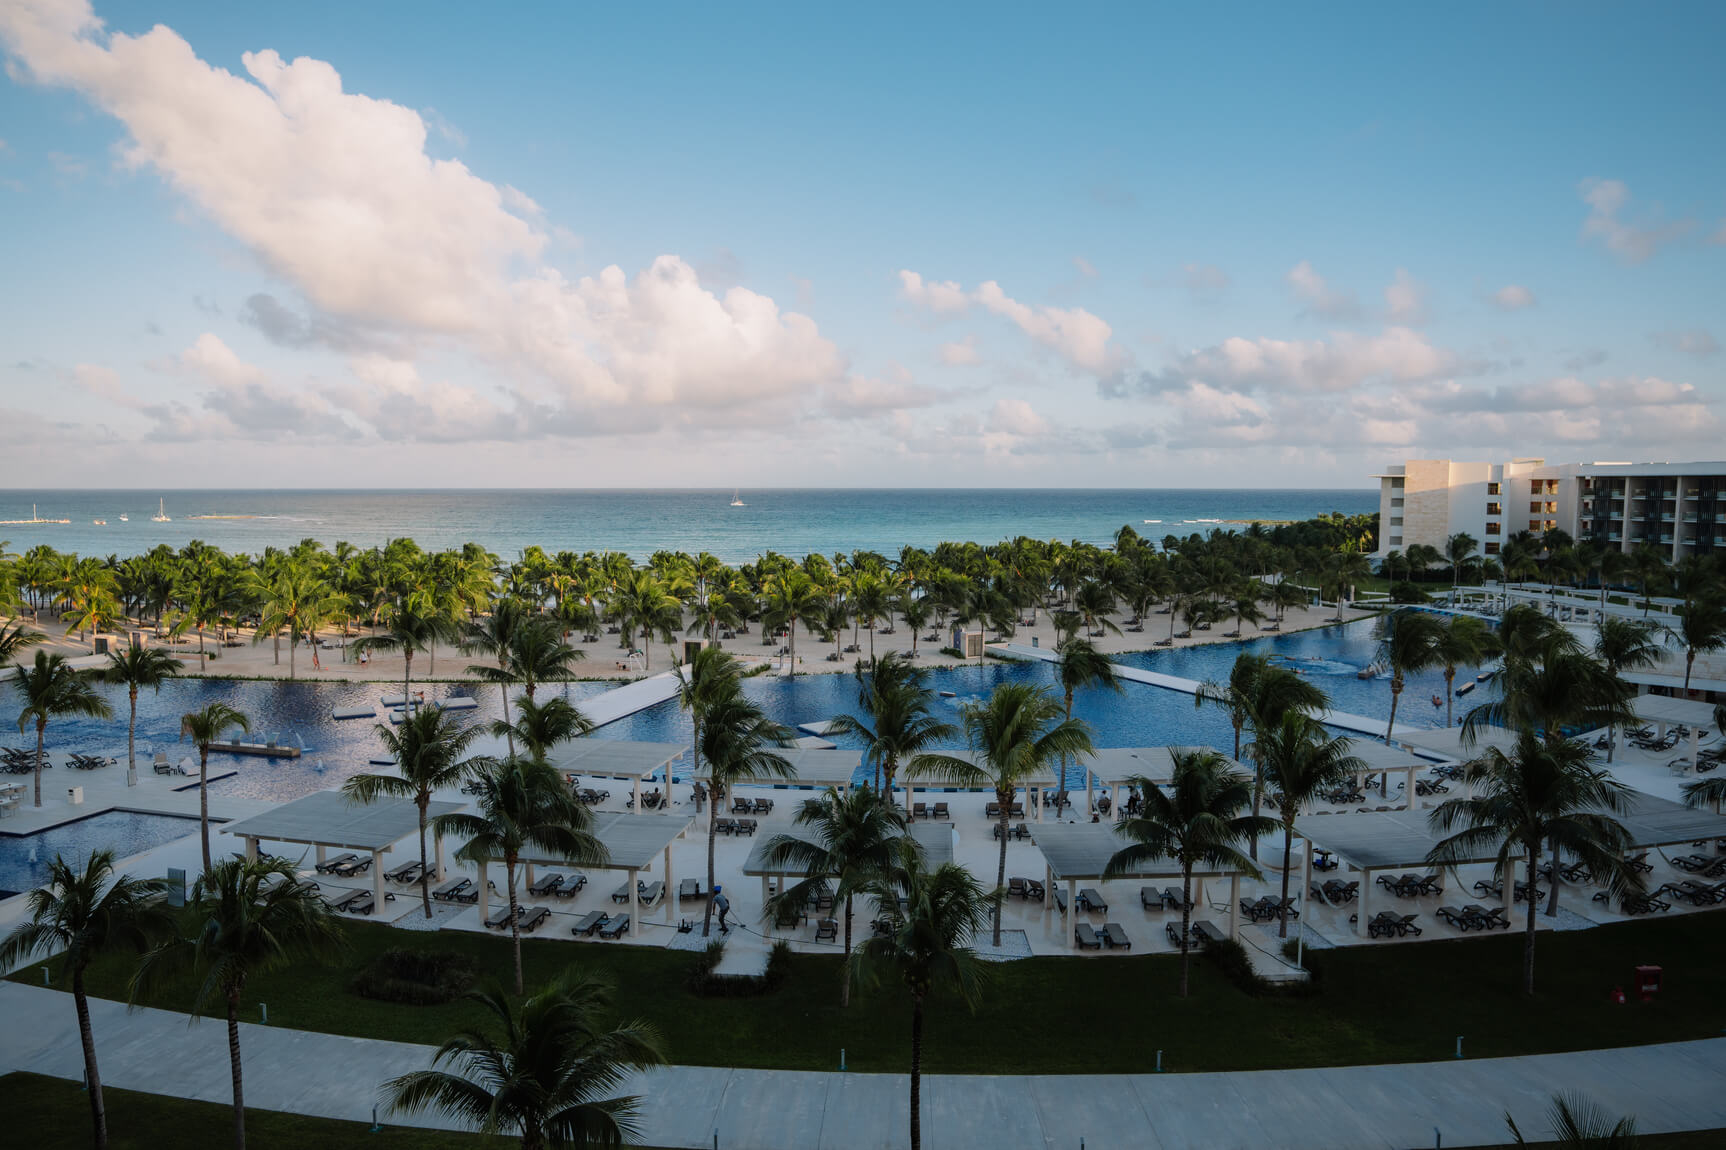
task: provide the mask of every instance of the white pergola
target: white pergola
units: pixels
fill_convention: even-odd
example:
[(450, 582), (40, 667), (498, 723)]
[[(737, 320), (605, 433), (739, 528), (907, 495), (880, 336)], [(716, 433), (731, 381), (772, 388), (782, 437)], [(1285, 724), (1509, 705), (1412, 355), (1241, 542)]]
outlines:
[[(663, 903), (668, 924), (675, 921), (676, 897), (672, 867), (672, 844), (694, 824), (694, 817), (661, 814), (597, 813), (590, 831), (605, 849), (604, 861), (578, 864), (584, 867), (625, 872), (630, 916), (629, 935), (633, 938), (639, 935), (640, 917), (638, 877), (641, 872), (650, 871), (656, 861), (663, 862)], [(532, 886), (534, 866), (575, 866), (567, 860), (546, 854), (535, 853), (519, 856), (524, 867), (523, 886)], [(488, 917), (488, 863), (483, 861), (480, 865), (478, 910), (481, 923)], [(489, 861), (502, 862), (499, 857)]]
[[(1508, 753), (1513, 750), (1517, 741), (1516, 733), (1504, 728), (1477, 726), (1472, 742), (1463, 738), (1464, 727), (1456, 727), (1398, 730), (1392, 736), (1394, 742), (1453, 761), (1467, 761), (1477, 758), (1489, 747)], [(1362, 742), (1356, 741), (1357, 752)]]
[[(862, 751), (853, 749), (791, 746), (773, 749), (773, 753), (784, 759), (791, 766), (791, 776), (766, 775), (738, 784), (782, 788), (837, 789), (844, 794), (857, 783), (857, 776), (862, 764)], [(695, 777), (711, 783), (710, 766), (704, 761)]]
[[(1091, 800), (1091, 785), (1093, 781), (1109, 792), (1113, 811), (1120, 809), (1122, 791), (1131, 787), (1133, 778), (1144, 777), (1158, 784), (1169, 783), (1173, 778), (1175, 756), (1201, 752), (1212, 752), (1216, 749), (1208, 746), (1171, 745), (1142, 747), (1097, 749), (1089, 758), (1087, 765), (1087, 802), (1093, 812), (1095, 808)], [(1235, 769), (1244, 769), (1241, 764), (1223, 755), (1228, 766)]]
[(1426, 758), (1395, 744), (1389, 745), (1374, 739), (1361, 737), (1350, 739), (1349, 754), (1361, 761), (1362, 766), (1353, 773), (1356, 784), (1361, 786), (1363, 777), (1370, 774), (1382, 774), (1387, 780), (1390, 773), (1400, 771), (1404, 776), (1404, 800), (1411, 809), (1418, 806), (1416, 790), (1416, 773), (1434, 765), (1434, 760)]
[[(743, 875), (760, 878), (763, 906), (771, 896), (770, 880), (801, 880), (809, 876), (805, 868), (769, 862), (768, 855), (775, 840), (781, 838), (800, 838), (806, 841), (814, 841), (810, 836), (794, 833), (762, 837), (753, 846), (742, 868)], [(925, 865), (932, 868), (954, 860), (954, 829), (951, 823), (925, 821), (907, 825), (906, 834), (921, 847)]]
[[(993, 788), (986, 786), (962, 786), (915, 775), (902, 765), (899, 782), (905, 789), (905, 808), (908, 813), (913, 809), (915, 793), (920, 790), (933, 793), (948, 792), (993, 793)], [(1035, 820), (1042, 821), (1042, 796), (1044, 792), (1060, 790), (1060, 780), (1053, 768), (1044, 768), (1021, 779), (1014, 791), (1024, 790)], [(967, 749), (940, 749), (936, 753), (986, 768), (976, 753)]]
[(667, 800), (671, 790), (669, 764), (689, 750), (686, 745), (674, 743), (625, 741), (586, 737), (565, 742), (547, 752), (547, 761), (561, 773), (632, 780), (634, 809), (641, 811), (641, 783), (665, 769)]
[(1663, 739), (1669, 727), (1683, 725), (1689, 728), (1689, 748), (1688, 759), (1692, 770), (1697, 762), (1701, 730), (1713, 724), (1714, 705), (1702, 701), (1682, 699), (1672, 696), (1646, 694), (1635, 697), (1632, 704), (1639, 721), (1656, 724), (1658, 736)]
[[(1056, 882), (1065, 882), (1067, 887), (1067, 913), (1069, 924), (1076, 909), (1077, 882), (1081, 880), (1103, 881), (1110, 859), (1129, 842), (1116, 834), (1113, 824), (1051, 822), (1039, 827), (1032, 840), (1044, 856), (1046, 872), (1044, 900), (1045, 911), (1055, 907), (1054, 891)], [(1204, 905), (1204, 881), (1214, 879), (1227, 879), (1229, 883), (1229, 938), (1238, 938), (1239, 893), (1241, 873), (1233, 870), (1194, 870), (1192, 877), (1199, 882), (1194, 889), (1194, 905)], [(1179, 867), (1168, 865), (1131, 870), (1108, 876), (1108, 881), (1148, 879), (1162, 880), (1182, 878)], [(1070, 932), (1069, 947), (1079, 949), (1075, 932)]]
[[(337, 790), (319, 791), (245, 819), (224, 825), (221, 831), (244, 839), (247, 860), (257, 860), (260, 841), (313, 846), (317, 864), (325, 863), (329, 849), (370, 853), (374, 903), (381, 908), (385, 900), (382, 855), (402, 839), (418, 834), (419, 818), (418, 806), (410, 799), (396, 799), (368, 804), (358, 804)], [(436, 816), (461, 810), (464, 804), (433, 800), (427, 807), (428, 825)], [(444, 861), (442, 838), (434, 835), (437, 881), (442, 879)]]

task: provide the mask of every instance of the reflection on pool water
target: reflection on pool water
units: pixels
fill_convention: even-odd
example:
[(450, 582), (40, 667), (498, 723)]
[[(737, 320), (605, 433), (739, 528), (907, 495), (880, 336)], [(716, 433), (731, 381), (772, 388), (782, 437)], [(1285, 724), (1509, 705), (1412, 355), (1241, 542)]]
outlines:
[[(350, 775), (368, 770), (367, 760), (379, 751), (374, 719), (334, 721), (332, 710), (378, 704), (381, 697), (400, 690), (383, 683), (252, 682), (188, 679), (138, 697), (138, 757), (145, 764), (160, 749), (176, 762), (196, 752), (178, 738), (180, 715), (219, 700), (252, 716), (254, 734), (306, 748), (301, 760), (265, 760), (212, 754), (211, 775), (234, 773), (210, 786), (212, 794), (283, 801), (337, 785)], [(1273, 654), (1326, 688), (1336, 709), (1379, 719), (1389, 714), (1389, 680), (1358, 680), (1355, 673), (1374, 659), (1371, 619), (1319, 630), (1220, 644), (1119, 656), (1120, 663), (1193, 679), (1225, 679), (1236, 655), (1243, 650)], [(1196, 707), (1191, 696), (1131, 682), (1120, 691), (1082, 690), (1075, 698), (1074, 715), (1090, 723), (1098, 747), (1183, 744), (1232, 745), (1232, 731), (1222, 710)], [(857, 712), (857, 685), (850, 675), (764, 676), (746, 679), (743, 687), (775, 720), (791, 725)], [(938, 708), (957, 724), (961, 704), (979, 699), (1002, 682), (1030, 681), (1054, 687), (1053, 671), (1047, 664), (993, 662), (933, 672), (932, 685), (955, 696), (938, 700)], [(122, 690), (104, 686), (117, 720), (55, 719), (47, 731), (50, 750), (124, 753), (126, 700)], [(688, 717), (673, 700), (606, 725), (595, 738), (688, 743), (692, 734)], [(1444, 715), (1427, 701), (1444, 690), (1441, 672), (1411, 675), (1397, 722), (1400, 728), (1442, 724)], [(470, 722), (487, 722), (501, 715), (497, 690), (462, 684), (416, 683), (429, 700), (462, 694), (478, 697), (478, 708), (460, 713)], [(605, 682), (584, 682), (556, 688), (577, 704), (615, 687)], [(0, 710), (15, 706), (9, 685), (0, 694)], [(1458, 683), (1474, 678), (1472, 669), (1459, 673)]]
[(194, 818), (123, 811), (110, 811), (26, 835), (0, 834), (0, 897), (37, 887), (47, 880), (49, 864), (59, 854), (80, 871), (92, 850), (111, 849), (117, 861), (197, 832), (198, 820)]

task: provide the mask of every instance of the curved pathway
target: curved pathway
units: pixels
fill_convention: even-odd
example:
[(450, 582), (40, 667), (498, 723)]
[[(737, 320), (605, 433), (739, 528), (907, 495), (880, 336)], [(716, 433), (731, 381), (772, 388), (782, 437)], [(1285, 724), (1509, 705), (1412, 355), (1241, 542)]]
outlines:
[[(1580, 1090), (1613, 1114), (1635, 1114), (1644, 1133), (1726, 1128), (1726, 1038), (1693, 1042), (1515, 1058), (1305, 1070), (1152, 1075), (1036, 1076), (927, 1076), (924, 1081), (924, 1137), (930, 1148), (982, 1147), (1021, 1150), (1085, 1147), (1089, 1150), (1265, 1148), (1364, 1150), (1433, 1145), (1438, 1134), (1446, 1147), (1504, 1143), (1507, 1110), (1530, 1135), (1545, 1136), (1545, 1111), (1552, 1093)], [(644, 1095), (642, 1141), (656, 1147), (712, 1147), (770, 1150), (874, 1150), (906, 1144), (906, 1079), (900, 1075), (773, 1071), (677, 1066), (650, 1072), (630, 1088)], [(249, 1106), (353, 1121), (371, 1119), (378, 1082), (429, 1063), (431, 1047), (244, 1024), (242, 1039)], [(218, 1020), (189, 1025), (185, 1015), (91, 1000), (104, 1081), (117, 1088), (223, 1103), (230, 1100), (224, 1028)], [(81, 1078), (81, 1058), (70, 997), (56, 990), (0, 982), (0, 1071), (23, 1070), (70, 1079)], [(386, 1120), (390, 1125), (449, 1126), (436, 1119)]]

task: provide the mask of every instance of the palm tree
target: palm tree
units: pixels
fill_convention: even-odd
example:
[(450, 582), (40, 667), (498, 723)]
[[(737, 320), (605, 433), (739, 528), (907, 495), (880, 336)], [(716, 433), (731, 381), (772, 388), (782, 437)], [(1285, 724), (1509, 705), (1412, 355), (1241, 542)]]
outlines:
[(1255, 879), (1262, 876), (1255, 863), (1235, 845), (1252, 835), (1269, 833), (1278, 826), (1274, 820), (1242, 813), (1250, 806), (1252, 786), (1248, 775), (1231, 769), (1219, 753), (1206, 749), (1172, 751), (1173, 776), (1166, 790), (1148, 777), (1135, 777), (1131, 781), (1143, 801), (1139, 813), (1117, 824), (1116, 833), (1128, 842), (1109, 859), (1104, 878), (1127, 874), (1163, 858), (1177, 862), (1183, 876), (1181, 998), (1188, 995), (1190, 959), (1189, 946), (1193, 872), (1199, 865), (1236, 870)]
[(1472, 556), (1478, 547), (1478, 541), (1466, 533), (1456, 533), (1446, 540), (1445, 555), (1452, 567), (1453, 584), (1451, 602), (1455, 603), (1462, 572), (1466, 568), (1472, 568), (1478, 561)]
[(852, 975), (873, 985), (890, 976), (907, 988), (912, 1000), (911, 1059), (909, 1097), (911, 1150), (921, 1150), (920, 1110), (924, 1020), (928, 999), (937, 990), (951, 990), (971, 1009), (981, 998), (987, 971), (970, 944), (999, 898), (983, 889), (970, 872), (952, 861), (928, 870), (913, 839), (900, 839), (896, 863), (889, 874), (877, 882), (874, 892), (883, 906), (893, 906), (895, 898), (905, 898), (905, 913), (891, 916), (892, 930), (863, 941), (851, 960)]
[[(1233, 758), (1238, 762), (1242, 756), (1242, 732), (1250, 726), (1256, 731), (1277, 726), (1284, 714), (1293, 711), (1313, 713), (1323, 709), (1329, 701), (1324, 691), (1315, 684), (1272, 662), (1269, 656), (1244, 652), (1236, 656), (1227, 684), (1210, 681), (1202, 682), (1195, 693), (1195, 706), (1202, 707), (1206, 702), (1222, 707), (1228, 711), (1234, 734)], [(1255, 765), (1253, 815), (1260, 815), (1264, 780), (1262, 765)], [(1257, 839), (1255, 835), (1250, 842), (1250, 857), (1257, 859)]]
[(545, 762), (550, 749), (556, 745), (591, 733), (595, 726), (576, 706), (560, 696), (552, 696), (541, 705), (525, 694), (517, 699), (518, 712), (515, 723), (493, 722), (489, 729), (492, 736), (507, 735), (512, 745), (519, 739), (530, 758), (538, 762)]
[(142, 646), (128, 646), (122, 652), (110, 652), (108, 665), (102, 672), (103, 681), (113, 684), (124, 684), (127, 688), (129, 701), (127, 786), (136, 786), (135, 745), (136, 705), (140, 689), (147, 687), (159, 694), (161, 686), (171, 679), (179, 677), (184, 669), (184, 663), (162, 651)]
[(826, 597), (806, 572), (794, 568), (772, 578), (766, 586), (766, 608), (763, 613), (764, 622), (771, 627), (785, 626), (789, 632), (789, 673), (795, 676), (797, 663), (795, 649), (796, 626), (799, 619), (808, 620), (818, 615), (825, 605)]
[(504, 863), (512, 940), (516, 994), (523, 991), (516, 867), (524, 853), (530, 850), (557, 857), (578, 865), (602, 865), (608, 857), (605, 848), (590, 831), (591, 813), (573, 798), (559, 773), (544, 763), (510, 757), (475, 776), (475, 813), (457, 812), (436, 816), (431, 827), (438, 835), (466, 835), (469, 841), (456, 853), (458, 858), (481, 865), (501, 859)]
[(612, 601), (622, 625), (624, 645), (638, 627), (642, 633), (643, 669), (649, 668), (651, 643), (655, 637), (668, 644), (674, 641), (676, 632), (681, 626), (682, 605), (666, 585), (649, 571), (634, 572), (618, 589)]
[(233, 1098), (236, 1150), (245, 1150), (245, 1117), (238, 1010), (248, 977), (302, 961), (332, 957), (343, 945), (341, 926), (313, 885), (300, 882), (291, 863), (264, 859), (254, 861), (226, 860), (206, 869), (195, 882), (187, 906), (188, 936), (168, 940), (147, 953), (132, 981), (134, 998), (187, 971), (202, 976), (190, 1010), (195, 1020), (218, 995), (225, 1003)]
[(1433, 650), (1437, 663), (1442, 666), (1446, 685), (1446, 728), (1453, 724), (1454, 682), (1458, 666), (1476, 666), (1499, 651), (1499, 644), (1490, 627), (1482, 620), (1474, 616), (1456, 615), (1450, 617), (1437, 631), (1433, 638)]
[(112, 707), (93, 689), (91, 673), (76, 670), (60, 655), (37, 650), (32, 667), (15, 666), (13, 683), (24, 703), (17, 722), (18, 731), (23, 732), (32, 721), (37, 731), (37, 747), (34, 768), (34, 807), (42, 807), (41, 774), (45, 749), (45, 730), (51, 718), (78, 716), (105, 719), (112, 718)]
[(181, 737), (190, 736), (199, 753), (200, 824), (203, 866), (206, 871), (210, 869), (212, 861), (209, 838), (208, 814), (207, 769), (210, 745), (221, 740), (224, 733), (231, 729), (243, 732), (250, 732), (250, 720), (246, 714), (224, 703), (214, 702), (197, 711), (182, 715)]
[(1659, 548), (1647, 543), (1641, 543), (1629, 552), (1629, 564), (1627, 572), (1635, 578), (1642, 594), (1645, 620), (1651, 607), (1651, 590), (1655, 585), (1663, 586), (1669, 581), (1669, 565), (1666, 557)]
[(512, 638), (507, 659), (507, 666), (514, 679), (522, 684), (527, 697), (533, 700), (538, 685), (542, 682), (567, 680), (571, 675), (574, 663), (585, 659), (585, 653), (565, 642), (559, 625), (550, 620), (533, 619), (517, 629)]
[[(830, 894), (843, 904), (843, 951), (848, 963), (852, 950), (854, 897), (865, 891), (893, 866), (897, 841), (905, 835), (905, 813), (888, 797), (866, 786), (843, 791), (830, 787), (820, 798), (805, 800), (794, 819), (794, 825), (810, 829), (811, 835), (780, 834), (766, 842), (767, 863), (803, 874), (805, 879), (789, 886), (768, 905), (770, 917), (776, 921), (798, 911), (812, 896)], [(848, 974), (842, 984), (841, 1006), (849, 1005), (851, 983)]]
[(1504, 666), (1498, 678), (1499, 697), (1471, 708), (1462, 725), (1464, 742), (1471, 744), (1482, 726), (1498, 726), (1542, 735), (1549, 743), (1563, 739), (1566, 726), (1585, 731), (1633, 723), (1636, 717), (1630, 703), (1633, 688), (1600, 662), (1591, 657), (1569, 631), (1560, 628), (1529, 645), (1507, 646)]
[(609, 1026), (613, 988), (601, 979), (569, 968), (517, 1005), (497, 983), (465, 995), (495, 1023), (496, 1030), (468, 1029), (447, 1040), (434, 1055), (433, 1068), (410, 1072), (384, 1083), (383, 1096), (391, 1112), (416, 1113), (430, 1110), (463, 1122), (488, 1135), (514, 1134), (526, 1150), (552, 1146), (620, 1146), (638, 1135), (634, 1121), (641, 1100), (635, 1096), (606, 1097), (628, 1074), (664, 1063), (660, 1037), (650, 1025), (639, 1021)]
[[(993, 788), (1000, 811), (997, 889), (1005, 888), (1006, 847), (1013, 802), (1018, 788), (1054, 770), (1068, 756), (1088, 755), (1094, 751), (1087, 723), (1064, 716), (1061, 704), (1043, 686), (1027, 683), (1006, 683), (996, 686), (984, 703), (967, 705), (962, 712), (962, 724), (971, 753), (969, 759), (936, 752), (922, 756), (911, 765), (911, 774), (931, 776), (961, 786), (987, 786)], [(1001, 935), (1000, 901), (992, 909), (992, 944), (999, 948)]]
[(1711, 652), (1726, 647), (1726, 599), (1709, 595), (1688, 600), (1677, 608), (1678, 624), (1671, 632), (1682, 643), (1685, 653), (1685, 666), (1684, 691), (1688, 694), (1693, 665), (1698, 654)]
[(404, 703), (411, 701), (411, 668), (414, 655), (419, 652), (430, 652), (439, 641), (455, 641), (459, 633), (448, 615), (434, 606), (424, 594), (414, 593), (385, 610), (385, 631), (359, 639), (353, 646), (358, 655), (372, 650), (401, 651), (404, 657)]
[(69, 971), (85, 1066), (85, 1079), (94, 1127), (94, 1144), (100, 1150), (107, 1145), (106, 1115), (84, 977), (91, 962), (124, 946), (143, 951), (173, 924), (161, 901), (165, 881), (114, 874), (114, 852), (101, 849), (90, 854), (81, 873), (59, 855), (50, 864), (48, 882), (27, 895), (29, 919), (15, 927), (0, 946), (0, 969), (10, 969), (36, 956), (57, 954), (62, 976)]
[(295, 656), (300, 638), (314, 634), (340, 607), (340, 600), (326, 583), (304, 570), (290, 566), (265, 588), (266, 599), (260, 609), (260, 620), (252, 638), (254, 644), (287, 628), (290, 640), (290, 679), (295, 678)]
[[(710, 809), (709, 844), (707, 855), (707, 890), (712, 893), (715, 883), (715, 828), (726, 795), (738, 783), (767, 778), (794, 778), (796, 772), (788, 760), (769, 748), (788, 745), (793, 737), (789, 729), (768, 719), (761, 707), (738, 691), (716, 697), (706, 709), (701, 732), (700, 757), (706, 759)], [(704, 937), (711, 933), (712, 900), (709, 896), (703, 926)]]
[(1386, 743), (1390, 742), (1400, 696), (1404, 689), (1407, 675), (1437, 666), (1440, 660), (1437, 648), (1443, 625), (1437, 616), (1423, 611), (1403, 610), (1384, 617), (1378, 627), (1379, 657), (1388, 667), (1391, 673), (1392, 704), (1386, 734)]
[(0, 667), (13, 663), (26, 648), (39, 644), (44, 641), (44, 636), (40, 633), (28, 630), (21, 621), (10, 627), (0, 626)]
[[(465, 654), (486, 656), (496, 660), (497, 666), (471, 665), (467, 668), (468, 674), (500, 686), (503, 710), (503, 721), (507, 728), (510, 723), (508, 690), (515, 681), (508, 664), (516, 633), (528, 618), (528, 612), (517, 599), (504, 597), (494, 602), (488, 614), (469, 624), (464, 630), (460, 648)], [(509, 754), (514, 755), (513, 734), (509, 734)]]
[[(707, 712), (720, 701), (740, 694), (741, 677), (736, 658), (718, 647), (701, 647), (688, 662), (678, 663), (674, 669), (677, 676), (679, 709), (690, 712), (692, 723), (692, 773), (699, 773), (703, 723)], [(717, 811), (709, 817), (717, 819)]]
[[(1624, 671), (1645, 669), (1656, 665), (1662, 657), (1662, 649), (1655, 639), (1658, 628), (1649, 622), (1610, 615), (1601, 615), (1596, 622), (1596, 637), (1593, 649), (1594, 656), (1614, 679), (1620, 679)], [(1615, 755), (1617, 724), (1608, 727), (1608, 764), (1612, 762)]]
[[(1539, 1146), (1568, 1148), (1572, 1150), (1635, 1150), (1640, 1144), (1634, 1116), (1625, 1116), (1613, 1122), (1598, 1105), (1584, 1096), (1574, 1093), (1562, 1093), (1554, 1096), (1548, 1114), (1555, 1141), (1540, 1141)], [(1507, 1111), (1505, 1118), (1517, 1146), (1530, 1146)]]
[[(1295, 821), (1302, 809), (1320, 792), (1364, 769), (1365, 763), (1350, 753), (1352, 739), (1332, 736), (1322, 723), (1301, 710), (1286, 711), (1274, 724), (1259, 726), (1250, 754), (1274, 793), (1284, 835), (1281, 897), (1286, 901), (1289, 897), (1292, 843)], [(1287, 937), (1287, 916), (1280, 916), (1279, 937)]]
[(901, 763), (912, 763), (929, 748), (957, 734), (957, 728), (931, 714), (936, 696), (929, 684), (929, 671), (912, 664), (895, 651), (870, 664), (867, 673), (862, 660), (855, 666), (859, 708), (869, 716), (868, 721), (847, 713), (833, 717), (828, 731), (833, 734), (857, 737), (864, 745), (864, 762), (874, 767), (874, 787), (883, 795), (891, 795)]
[(374, 727), (387, 755), (399, 764), (399, 774), (361, 774), (350, 777), (342, 787), (343, 793), (357, 802), (370, 804), (383, 797), (412, 799), (417, 807), (423, 908), (427, 920), (431, 917), (427, 838), (429, 804), (437, 790), (456, 786), (491, 762), (483, 757), (463, 757), (481, 728), (461, 726), (452, 714), (436, 709), (426, 708), (410, 713), (398, 732), (385, 723)]
[[(1076, 690), (1083, 688), (1104, 688), (1120, 694), (1123, 689), (1113, 663), (1086, 637), (1068, 633), (1058, 642), (1055, 677), (1063, 692), (1065, 718), (1071, 720)], [(1058, 802), (1064, 801), (1066, 793), (1066, 762), (1064, 758), (1060, 761)], [(1088, 769), (1086, 775), (1087, 809), (1093, 809), (1093, 777)]]
[[(1712, 807), (1718, 814), (1726, 800), (1726, 777), (1718, 776), (1685, 784), (1682, 788), (1685, 805), (1694, 808)], [(1716, 730), (1726, 730), (1726, 703), (1716, 704), (1713, 715), (1713, 722)]]
[(1590, 750), (1573, 739), (1543, 740), (1525, 728), (1510, 755), (1491, 747), (1464, 772), (1471, 794), (1444, 801), (1429, 817), (1434, 830), (1449, 835), (1435, 846), (1427, 858), (1436, 865), (1453, 867), (1480, 857), (1484, 851), (1496, 851), (1495, 872), (1502, 883), (1513, 882), (1517, 862), (1523, 862), (1528, 891), (1523, 971), (1525, 993), (1533, 995), (1536, 924), (1536, 887), (1543, 844), (1551, 843), (1556, 864), (1561, 851), (1575, 858), (1615, 894), (1641, 887), (1640, 877), (1624, 862), (1624, 851), (1633, 843), (1629, 832), (1608, 813), (1624, 810), (1626, 787), (1590, 766)]

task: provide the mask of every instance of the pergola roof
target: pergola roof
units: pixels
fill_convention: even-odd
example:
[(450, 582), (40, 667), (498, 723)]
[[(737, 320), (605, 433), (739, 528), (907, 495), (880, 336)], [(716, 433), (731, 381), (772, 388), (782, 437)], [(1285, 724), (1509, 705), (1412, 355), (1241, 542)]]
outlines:
[[(766, 775), (742, 785), (756, 785), (844, 787), (852, 785), (862, 764), (862, 750), (794, 747), (774, 748), (773, 752), (787, 761), (794, 770), (793, 777)], [(705, 761), (695, 777), (705, 779), (710, 778), (710, 770)]]
[[(1133, 776), (1144, 776), (1159, 782), (1172, 780), (1174, 754), (1216, 750), (1207, 746), (1175, 746), (1100, 748), (1087, 758), (1085, 765), (1102, 785), (1110, 787), (1127, 784)], [(1232, 766), (1240, 766), (1224, 754), (1223, 758)]]
[(1476, 728), (1476, 735), (1472, 744), (1464, 744), (1462, 737), (1463, 727), (1459, 726), (1446, 728), (1399, 730), (1393, 734), (1394, 741), (1455, 760), (1469, 760), (1479, 757), (1487, 748), (1494, 747), (1507, 752), (1514, 748), (1517, 737), (1515, 732), (1506, 729), (1481, 726)]
[(689, 749), (685, 745), (676, 743), (623, 741), (591, 738), (580, 738), (560, 745), (547, 753), (547, 760), (559, 771), (622, 778), (642, 779), (650, 777)]
[[(1362, 870), (1426, 866), (1429, 853), (1445, 835), (1434, 834), (1429, 827), (1429, 810), (1388, 812), (1358, 812), (1343, 814), (1316, 814), (1297, 817), (1294, 833), (1317, 846), (1334, 852)], [(1498, 856), (1496, 847), (1484, 848), (1477, 857), (1460, 861), (1490, 861)]]
[(1387, 745), (1380, 740), (1363, 737), (1351, 738), (1348, 753), (1364, 762), (1363, 771), (1401, 770), (1410, 767), (1425, 767), (1431, 765), (1432, 760), (1395, 745)]
[[(605, 862), (581, 864), (602, 869), (623, 870), (646, 870), (682, 834), (694, 823), (693, 816), (595, 813), (591, 831), (605, 848), (607, 855)], [(568, 865), (567, 860), (550, 855), (529, 852), (520, 856), (523, 862), (549, 866)]]
[[(1042, 853), (1052, 875), (1058, 881), (1071, 880), (1102, 879), (1109, 860), (1129, 842), (1115, 833), (1113, 824), (1080, 822), (1076, 823), (1051, 822), (1034, 825), (1032, 839)], [(1123, 879), (1179, 876), (1179, 865), (1174, 859), (1162, 859), (1140, 868), (1110, 877)], [(1206, 869), (1193, 872), (1196, 877), (1226, 876), (1239, 873), (1228, 869)]]
[[(277, 842), (328, 846), (350, 850), (381, 851), (418, 831), (419, 809), (410, 798), (360, 805), (337, 791), (327, 790), (316, 792), (248, 818), (224, 825), (222, 831), (242, 837)], [(428, 805), (427, 819), (462, 809), (463, 804), (435, 800)]]
[[(909, 836), (922, 847), (926, 865), (932, 868), (953, 860), (953, 828), (950, 823), (921, 821), (912, 824), (907, 828)], [(768, 863), (767, 856), (770, 842), (777, 836), (763, 836), (756, 841), (742, 869), (744, 874), (750, 876), (784, 877), (799, 878), (806, 873), (803, 868)], [(795, 835), (787, 837), (800, 837), (813, 842), (809, 836)]]
[[(923, 773), (914, 774), (901, 770), (901, 780), (908, 779), (911, 786), (927, 790), (952, 790), (993, 791), (991, 786), (983, 785), (968, 787), (956, 784), (931, 774)], [(1050, 789), (1058, 785), (1057, 773), (1053, 767), (1047, 767), (1020, 779), (1018, 786), (1023, 787)], [(941, 749), (931, 752), (977, 765), (980, 757), (976, 752), (962, 749)]]
[(1694, 727), (1708, 727), (1713, 725), (1713, 705), (1702, 701), (1683, 699), (1671, 696), (1649, 694), (1636, 697), (1632, 702), (1637, 717), (1645, 722), (1672, 724), (1682, 723)]
[(1613, 815), (1629, 832), (1634, 846), (1651, 847), (1683, 843), (1726, 836), (1726, 816), (1717, 815), (1710, 811), (1689, 809), (1682, 804), (1633, 790), (1626, 797), (1626, 809)]

